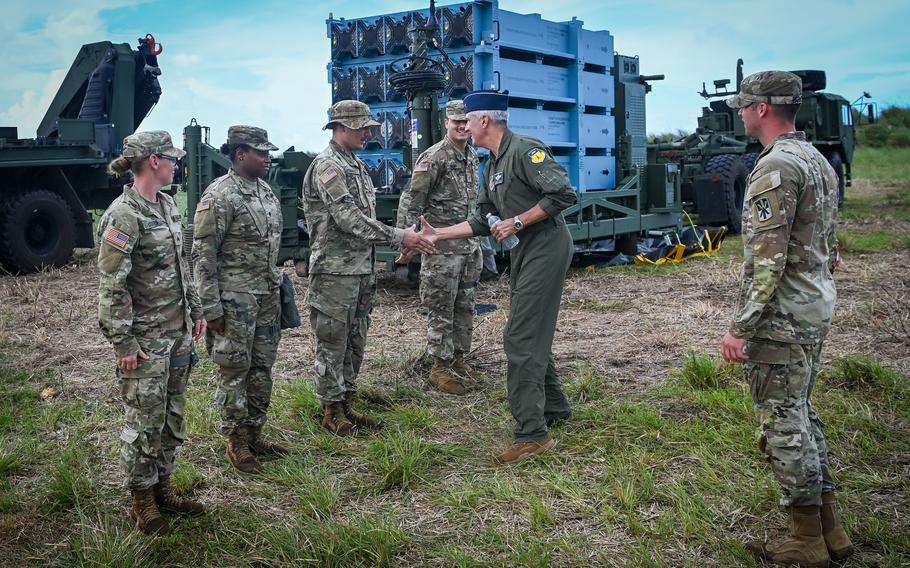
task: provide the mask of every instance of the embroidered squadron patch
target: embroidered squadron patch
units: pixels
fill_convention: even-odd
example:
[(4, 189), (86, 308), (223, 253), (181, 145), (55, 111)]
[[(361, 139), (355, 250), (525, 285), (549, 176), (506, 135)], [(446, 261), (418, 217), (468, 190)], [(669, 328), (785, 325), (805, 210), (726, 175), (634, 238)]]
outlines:
[(324, 173), (319, 176), (319, 179), (322, 184), (326, 184), (337, 176), (336, 170), (332, 167), (329, 167)]
[(118, 250), (125, 251), (129, 243), (131, 236), (119, 229), (113, 226), (109, 226), (106, 230), (103, 236), (103, 240)]
[(758, 198), (754, 203), (754, 207), (756, 218), (759, 222), (763, 223), (769, 221), (773, 216), (771, 201), (766, 197)]
[(414, 172), (424, 172), (428, 171), (429, 165), (428, 163), (422, 162), (417, 164), (414, 168)]
[(537, 164), (543, 162), (546, 156), (545, 152), (539, 148), (533, 148), (528, 152), (528, 156), (529, 156), (532, 163)]
[(497, 185), (502, 183), (504, 180), (504, 174), (503, 172), (499, 172), (497, 173), (496, 173), (493, 179), (493, 185)]
[(197, 204), (196, 211), (196, 212), (200, 212), (205, 211), (211, 208), (211, 200), (202, 200)]

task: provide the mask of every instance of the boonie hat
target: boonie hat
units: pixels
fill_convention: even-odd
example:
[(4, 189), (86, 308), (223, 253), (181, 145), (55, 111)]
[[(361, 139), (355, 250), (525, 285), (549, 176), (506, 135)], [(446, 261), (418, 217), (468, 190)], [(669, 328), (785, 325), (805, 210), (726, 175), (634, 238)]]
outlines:
[(762, 71), (748, 76), (742, 81), (739, 93), (726, 101), (728, 106), (735, 109), (742, 108), (754, 103), (763, 103), (781, 105), (797, 105), (802, 103), (802, 81), (798, 76), (792, 73), (783, 71)]
[(352, 129), (358, 129), (373, 126), (379, 126), (380, 123), (372, 119), (370, 107), (364, 103), (356, 100), (343, 100), (336, 103), (331, 107), (329, 120), (323, 128), (323, 130), (329, 129), (333, 123), (338, 123)]

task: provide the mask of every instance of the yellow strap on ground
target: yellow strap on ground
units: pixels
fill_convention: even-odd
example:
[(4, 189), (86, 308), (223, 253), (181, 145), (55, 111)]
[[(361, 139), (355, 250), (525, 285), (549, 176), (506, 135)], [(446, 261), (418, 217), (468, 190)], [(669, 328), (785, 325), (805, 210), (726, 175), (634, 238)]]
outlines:
[[(695, 252), (685, 255), (686, 247), (678, 242), (668, 254), (661, 258), (654, 261), (647, 258), (642, 254), (637, 255), (634, 260), (635, 264), (646, 265), (657, 265), (669, 263), (678, 263), (687, 258), (710, 255), (719, 252), (723, 237), (726, 233), (725, 227), (717, 232), (713, 241), (711, 235), (706, 228), (703, 232), (703, 240), (698, 241), (700, 251)], [(697, 233), (698, 230), (688, 213), (683, 211), (687, 218), (693, 230)]]

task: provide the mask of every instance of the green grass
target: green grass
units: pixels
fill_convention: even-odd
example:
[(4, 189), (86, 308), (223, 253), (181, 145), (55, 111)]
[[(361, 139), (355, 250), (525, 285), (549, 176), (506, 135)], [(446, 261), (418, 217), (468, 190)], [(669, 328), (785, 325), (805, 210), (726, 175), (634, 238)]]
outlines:
[(859, 147), (855, 150), (852, 172), (854, 179), (880, 180), (910, 180), (910, 148), (873, 148)]
[(844, 253), (870, 253), (910, 249), (910, 235), (904, 234), (894, 231), (843, 229), (837, 231), (839, 250)]

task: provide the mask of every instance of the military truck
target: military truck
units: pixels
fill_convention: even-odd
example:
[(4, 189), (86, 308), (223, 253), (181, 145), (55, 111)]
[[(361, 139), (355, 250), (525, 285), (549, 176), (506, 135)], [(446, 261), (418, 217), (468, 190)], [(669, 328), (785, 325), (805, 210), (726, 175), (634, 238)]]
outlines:
[[(734, 232), (740, 232), (741, 214), (747, 179), (762, 148), (760, 142), (747, 136), (740, 115), (726, 105), (725, 99), (738, 93), (743, 79), (743, 62), (740, 58), (737, 62), (735, 90), (729, 90), (730, 79), (714, 80), (714, 92), (709, 92), (703, 83), (700, 94), (709, 105), (703, 108), (695, 133), (671, 142), (648, 145), (649, 161), (678, 163), (682, 177), (682, 198), (687, 212), (697, 212), (700, 224), (725, 224)], [(792, 71), (803, 80), (803, 101), (796, 119), (797, 129), (805, 131), (808, 140), (825, 155), (837, 173), (839, 181), (839, 203), (843, 204), (845, 187), (851, 185), (851, 167), (855, 145), (855, 135), (850, 102), (838, 95), (822, 92), (826, 87), (826, 72), (818, 70)]]
[(160, 98), (158, 57), (163, 47), (149, 34), (139, 40), (135, 50), (126, 43), (116, 44), (105, 41), (82, 46), (40, 124), (34, 138), (19, 138), (17, 127), (0, 127), (0, 263), (5, 270), (17, 273), (32, 272), (43, 267), (62, 266), (71, 258), (74, 247), (94, 247), (91, 210), (106, 208), (121, 191), (126, 178), (112, 179), (106, 172), (106, 164), (120, 153), (123, 138), (134, 132)]

